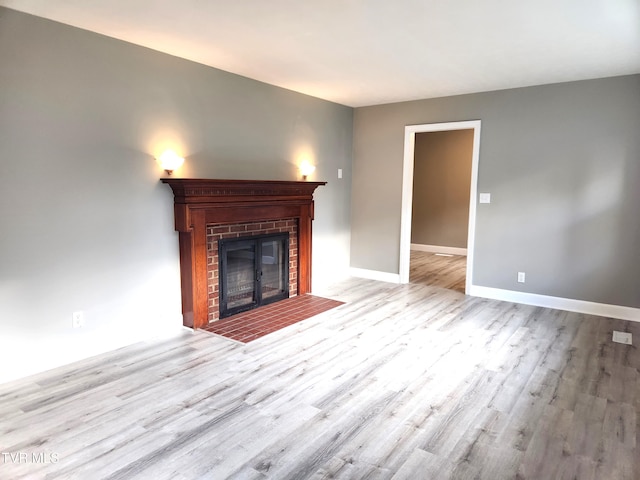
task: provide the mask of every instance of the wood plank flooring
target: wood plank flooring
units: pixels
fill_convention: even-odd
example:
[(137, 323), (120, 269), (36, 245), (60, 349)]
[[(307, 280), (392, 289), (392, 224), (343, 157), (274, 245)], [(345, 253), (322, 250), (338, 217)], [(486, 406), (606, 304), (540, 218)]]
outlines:
[(466, 266), (467, 257), (462, 255), (442, 256), (432, 253), (412, 250), (410, 258), (410, 283), (416, 283), (458, 291), (465, 294)]
[[(314, 293), (347, 303), (244, 345), (206, 332), (187, 332), (172, 339), (135, 345), (0, 387), (0, 478), (5, 479), (361, 479), (640, 479), (639, 429), (640, 383), (639, 324), (548, 309), (468, 297), (453, 290), (421, 284), (395, 285), (360, 279), (350, 279)], [(635, 346), (613, 344), (610, 337), (614, 329), (633, 333)]]

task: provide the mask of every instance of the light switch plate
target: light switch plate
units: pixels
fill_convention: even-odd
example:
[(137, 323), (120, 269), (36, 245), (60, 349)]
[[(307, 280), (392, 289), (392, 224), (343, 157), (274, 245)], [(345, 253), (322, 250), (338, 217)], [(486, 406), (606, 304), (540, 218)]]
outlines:
[(613, 342), (625, 344), (630, 345), (632, 344), (632, 334), (630, 333), (623, 332), (617, 331), (613, 331), (613, 339), (612, 337)]
[(479, 196), (479, 203), (484, 203), (488, 204), (491, 203), (491, 194), (489, 193), (480, 193)]
[(72, 327), (75, 328), (80, 328), (84, 326), (84, 315), (82, 311), (77, 311), (72, 313)]

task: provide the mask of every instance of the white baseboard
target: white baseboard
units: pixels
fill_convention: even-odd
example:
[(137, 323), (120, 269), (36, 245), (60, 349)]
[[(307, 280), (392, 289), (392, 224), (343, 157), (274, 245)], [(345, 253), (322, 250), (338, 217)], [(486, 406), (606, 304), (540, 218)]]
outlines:
[(391, 273), (372, 270), (351, 267), (349, 270), (350, 275), (356, 277), (386, 282), (391, 283), (400, 283), (400, 278), (399, 274), (395, 274)]
[(427, 252), (436, 253), (440, 253), (456, 255), (467, 255), (467, 249), (465, 248), (454, 247), (440, 246), (431, 245), (417, 244), (412, 243), (410, 248), (413, 250)]
[(640, 322), (640, 309), (636, 308), (571, 299), (529, 293), (472, 285), (468, 295), (523, 304), (569, 311), (638, 322)]

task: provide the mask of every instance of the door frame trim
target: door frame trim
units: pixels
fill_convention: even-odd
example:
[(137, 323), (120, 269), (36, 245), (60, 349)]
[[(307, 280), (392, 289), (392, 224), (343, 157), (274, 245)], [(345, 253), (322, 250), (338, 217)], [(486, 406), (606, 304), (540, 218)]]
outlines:
[(405, 126), (402, 192), (401, 223), (399, 262), (399, 273), (400, 283), (409, 283), (411, 236), (411, 226), (413, 191), (413, 183), (415, 152), (415, 139), (416, 133), (462, 130), (473, 129), (473, 140), (468, 232), (467, 249), (467, 259), (465, 293), (469, 294), (472, 286), (473, 272), (473, 262), (475, 250), (475, 233), (477, 202), (477, 187), (480, 141), (481, 120), (476, 120), (414, 125)]

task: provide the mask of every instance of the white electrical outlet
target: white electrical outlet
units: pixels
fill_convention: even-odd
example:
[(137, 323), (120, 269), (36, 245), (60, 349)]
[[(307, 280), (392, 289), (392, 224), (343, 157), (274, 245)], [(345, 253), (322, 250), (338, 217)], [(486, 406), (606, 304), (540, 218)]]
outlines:
[(630, 345), (632, 344), (632, 334), (630, 333), (623, 332), (617, 331), (613, 331), (612, 341), (618, 343), (620, 343)]
[(343, 172), (341, 168), (339, 168), (337, 172), (338, 179), (342, 179), (343, 175)]
[(517, 281), (520, 283), (525, 283), (525, 272), (518, 272), (517, 277)]
[(75, 328), (80, 328), (84, 326), (84, 316), (82, 311), (76, 311), (78, 312), (73, 312), (72, 317), (72, 327)]

